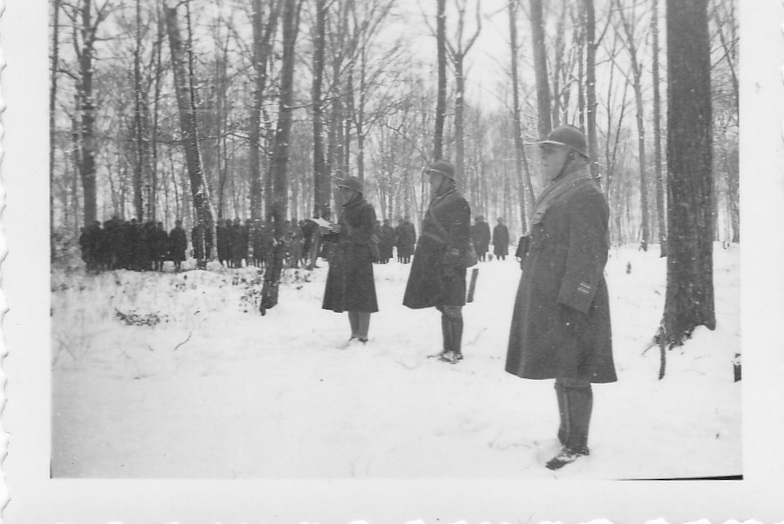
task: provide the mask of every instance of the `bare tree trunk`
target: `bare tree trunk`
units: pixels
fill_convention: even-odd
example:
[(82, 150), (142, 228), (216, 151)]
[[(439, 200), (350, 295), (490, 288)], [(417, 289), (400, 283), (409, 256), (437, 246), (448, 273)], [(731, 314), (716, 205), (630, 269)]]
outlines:
[(551, 98), (548, 79), (543, 14), (542, 0), (530, 0), (530, 10), (535, 71), (537, 92), (538, 126), (539, 137), (543, 139), (549, 134), (552, 128), (551, 117)]
[[(75, 233), (79, 231), (78, 184), (81, 178), (82, 147), (81, 128), (81, 119), (77, 111), (72, 120), (72, 126), (71, 135), (73, 144), (72, 163), (73, 172), (72, 187), (73, 219), (74, 220), (73, 229)], [(75, 106), (78, 110), (80, 106), (80, 93), (75, 94)], [(66, 225), (68, 221), (66, 217)]]
[(561, 96), (561, 87), (560, 82), (564, 67), (564, 27), (567, 16), (566, 13), (568, 2), (562, 4), (562, 11), (558, 19), (556, 30), (556, 40), (554, 48), (554, 54), (552, 80), (551, 116), (550, 120), (551, 128), (559, 127), (562, 124), (560, 118), (563, 105), (564, 110), (568, 109), (568, 103), (562, 103)]
[[(50, 261), (55, 260), (54, 223), (54, 182), (55, 162), (56, 140), (56, 108), (59, 50), (59, 28), (60, 0), (53, 0), (52, 44), (50, 82), (49, 117), (49, 180), (50, 184), (49, 205), (50, 247)], [(67, 210), (67, 202), (65, 207)]]
[(286, 219), (288, 194), (287, 189), (287, 169), (291, 132), (293, 107), (295, 47), (298, 29), (298, 2), (291, 0), (285, 2), (282, 21), (283, 45), (282, 66), (280, 76), (280, 95), (278, 119), (270, 175), (273, 181), (274, 198), (272, 208), (268, 209), (267, 216), (272, 219), (274, 231), (272, 252), (267, 256), (268, 263), (264, 278), (260, 307), (261, 314), (265, 315), (267, 310), (277, 305), (280, 279), (285, 251), (285, 230), (284, 223)]
[(646, 173), (647, 168), (645, 142), (644, 106), (642, 95), (642, 74), (637, 54), (637, 49), (633, 27), (636, 21), (632, 12), (632, 20), (628, 19), (621, 5), (620, 0), (614, 0), (623, 26), (632, 69), (632, 83), (635, 95), (637, 132), (638, 138), (638, 161), (640, 181), (641, 227), (641, 235), (640, 246), (642, 250), (646, 251), (651, 238), (649, 222), (648, 187)]
[[(515, 171), (517, 183), (517, 190), (520, 206), (521, 232), (526, 232), (528, 228), (527, 223), (527, 211), (525, 193), (525, 186), (531, 187), (530, 176), (524, 175), (523, 166), (525, 159), (525, 155), (520, 108), (518, 65), (517, 22), (517, 0), (509, 0), (508, 5), (510, 32), (511, 70), (513, 105), (514, 140), (515, 150)], [(531, 188), (531, 199), (533, 203), (533, 193)]]
[(669, 92), (668, 97), (668, 231), (667, 287), (664, 313), (657, 338), (669, 348), (682, 345), (697, 326), (703, 325), (713, 330), (716, 325), (714, 300), (712, 247), (713, 229), (712, 126), (710, 67), (710, 51), (708, 31), (707, 0), (667, 0), (667, 51)]
[(144, 169), (146, 161), (143, 140), (143, 128), (142, 119), (143, 93), (141, 71), (141, 48), (143, 44), (142, 37), (141, 0), (136, 0), (136, 44), (134, 48), (134, 66), (133, 74), (134, 96), (134, 121), (135, 161), (133, 175), (133, 188), (135, 216), (140, 223), (145, 219), (143, 191)]
[(342, 160), (343, 158), (342, 170), (347, 177), (350, 173), (350, 156), (352, 117), (355, 113), (355, 93), (353, 79), (353, 70), (350, 69), (347, 84), (346, 95), (346, 110), (342, 122), (344, 131), (342, 136), (343, 142), (343, 149)]
[(728, 192), (727, 196), (730, 213), (730, 221), (732, 233), (731, 241), (734, 243), (740, 243), (740, 227), (739, 194), (739, 158), (737, 148), (733, 151), (727, 153), (727, 178)]
[(595, 14), (593, 0), (583, 0), (585, 8), (586, 32), (586, 95), (587, 117), (587, 134), (591, 174), (594, 178), (598, 178), (599, 174), (599, 161), (597, 131), (596, 116), (597, 103), (596, 96), (596, 49), (598, 45), (595, 34)]
[(215, 239), (215, 222), (209, 187), (203, 170), (197, 126), (196, 108), (193, 76), (188, 65), (189, 60), (187, 55), (192, 51), (184, 48), (179, 29), (176, 7), (166, 5), (164, 10), (171, 51), (172, 65), (184, 148), (194, 207), (196, 213), (195, 222), (199, 227), (203, 250), (198, 262), (199, 267), (206, 267), (206, 262), (210, 257), (213, 239)]
[[(156, 6), (157, 41), (156, 44), (155, 63), (154, 98), (152, 112), (152, 128), (151, 151), (151, 182), (153, 189), (152, 198), (153, 202), (151, 218), (156, 219), (156, 208), (158, 181), (158, 137), (160, 113), (161, 79), (163, 73), (162, 62), (162, 51), (165, 40), (165, 30), (160, 11), (160, 7)], [(165, 207), (167, 218), (169, 210), (167, 203)], [(165, 200), (168, 202), (168, 193)]]
[(316, 28), (314, 46), (312, 90), (314, 150), (313, 156), (314, 168), (314, 198), (313, 211), (315, 216), (330, 218), (330, 178), (325, 159), (323, 122), (324, 116), (322, 94), (323, 78), (325, 63), (326, 29), (326, 21), (327, 9), (325, 0), (316, 0)]
[(661, 106), (659, 64), (659, 50), (658, 0), (653, 0), (652, 25), (652, 48), (653, 60), (652, 64), (653, 84), (654, 140), (654, 157), (656, 184), (656, 206), (658, 221), (658, 234), (660, 245), (660, 256), (665, 257), (667, 253), (666, 241), (667, 237), (667, 229), (665, 209), (664, 176), (662, 164), (661, 131)]
[(437, 16), (437, 51), (438, 83), (436, 113), (434, 139), (434, 147), (433, 160), (441, 159), (443, 155), (443, 136), (446, 113), (446, 98), (447, 90), (446, 67), (446, 19), (445, 8), (446, 0), (437, 0), (438, 9)]
[(577, 80), (578, 92), (578, 112), (579, 128), (585, 133), (585, 116), (586, 111), (585, 90), (585, 51), (586, 45), (585, 40), (586, 26), (585, 7), (583, 2), (580, 2), (577, 7), (578, 28), (578, 76)]
[(476, 16), (477, 30), (464, 46), (463, 41), (463, 35), (465, 23), (465, 17), (466, 3), (458, 4), (458, 29), (456, 37), (456, 46), (451, 45), (447, 42), (450, 57), (454, 67), (456, 87), (455, 112), (454, 122), (456, 149), (456, 161), (455, 165), (458, 190), (463, 190), (465, 186), (465, 139), (464, 135), (465, 83), (464, 62), (466, 56), (476, 41), (481, 31), (481, 15), (479, 9), (480, 5), (478, 2)]

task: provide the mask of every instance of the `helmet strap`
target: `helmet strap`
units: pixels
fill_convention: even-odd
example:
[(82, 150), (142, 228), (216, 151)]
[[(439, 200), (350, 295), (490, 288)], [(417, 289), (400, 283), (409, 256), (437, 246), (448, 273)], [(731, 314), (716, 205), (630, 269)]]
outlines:
[(569, 154), (568, 154), (564, 163), (559, 173), (555, 178), (554, 180), (558, 180), (559, 179), (563, 176), (567, 169), (572, 163), (574, 159), (574, 150), (570, 150)]

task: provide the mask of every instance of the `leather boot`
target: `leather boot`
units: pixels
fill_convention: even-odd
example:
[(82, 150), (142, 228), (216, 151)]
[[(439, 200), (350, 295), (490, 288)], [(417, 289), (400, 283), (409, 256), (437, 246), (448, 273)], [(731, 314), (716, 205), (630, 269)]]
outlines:
[(458, 361), (463, 359), (461, 347), (463, 330), (463, 320), (462, 316), (457, 318), (450, 318), (451, 330), (451, 342), (452, 344), (451, 349)]
[(443, 342), (442, 347), (442, 354), (447, 352), (451, 350), (452, 344), (452, 336), (451, 323), (449, 318), (442, 311), (441, 321)]
[(590, 384), (576, 387), (561, 384), (563, 400), (565, 401), (565, 408), (567, 427), (566, 440), (561, 451), (554, 458), (547, 462), (546, 467), (552, 470), (556, 470), (575, 461), (581, 457), (589, 455), (589, 449), (587, 445), (593, 399), (592, 390)]
[(566, 444), (569, 434), (569, 424), (568, 409), (567, 405), (568, 401), (566, 397), (565, 387), (560, 380), (555, 380), (555, 388), (557, 399), (560, 422), (558, 432), (558, 439), (562, 446)]
[(353, 311), (348, 311), (348, 315), (351, 328), (351, 338), (357, 338), (360, 329), (359, 322), (359, 312)]
[(565, 446), (578, 454), (589, 455), (589, 449), (587, 445), (590, 423), (592, 413), (593, 397), (591, 386), (585, 387), (569, 387), (565, 388), (569, 420), (569, 432)]
[(365, 344), (368, 340), (368, 335), (371, 312), (358, 312), (358, 330), (357, 332), (359, 340)]

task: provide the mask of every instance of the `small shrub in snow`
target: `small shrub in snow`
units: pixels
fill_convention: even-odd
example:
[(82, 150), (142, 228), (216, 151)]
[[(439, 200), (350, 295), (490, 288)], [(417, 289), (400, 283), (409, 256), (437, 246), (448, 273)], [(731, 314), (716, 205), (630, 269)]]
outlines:
[(240, 299), (240, 307), (243, 313), (258, 311), (263, 285), (263, 276), (262, 272), (258, 272), (254, 277), (248, 278), (244, 276), (240, 279), (235, 277), (233, 285), (238, 286), (243, 285), (243, 294)]
[(131, 312), (125, 313), (119, 310), (115, 309), (115, 315), (119, 320), (128, 325), (153, 327), (162, 322), (167, 322), (169, 321), (168, 317), (157, 312), (145, 314), (139, 314), (132, 310)]

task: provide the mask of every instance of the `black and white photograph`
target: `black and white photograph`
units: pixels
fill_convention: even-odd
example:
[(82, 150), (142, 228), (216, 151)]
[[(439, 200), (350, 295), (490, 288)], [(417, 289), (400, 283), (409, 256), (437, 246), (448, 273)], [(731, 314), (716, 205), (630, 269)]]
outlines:
[(0, 19), (2, 114), (4, 415), (4, 518), (11, 522), (519, 522), (784, 520), (781, 492), (784, 341), (784, 239), (784, 127), (784, 7), (729, 0), (38, 0), (24, 6), (8, 2)]

